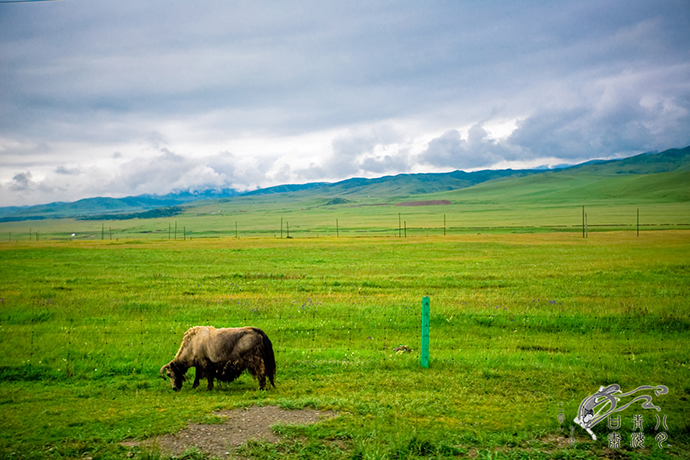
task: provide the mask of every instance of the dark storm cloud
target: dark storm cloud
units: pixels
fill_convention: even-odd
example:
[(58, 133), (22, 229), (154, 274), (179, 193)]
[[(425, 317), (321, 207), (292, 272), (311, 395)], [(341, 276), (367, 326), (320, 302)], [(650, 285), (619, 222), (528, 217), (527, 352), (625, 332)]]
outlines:
[[(401, 172), (422, 168), (486, 168), (503, 161), (526, 161), (548, 156), (570, 160), (617, 156), (690, 144), (690, 7), (685, 0), (474, 2), (414, 1), (316, 2), (124, 1), (110, 2), (96, 0), (0, 5), (0, 182), (10, 191), (15, 176), (31, 169), (42, 182), (59, 181), (61, 190), (76, 187), (85, 195), (104, 191), (88, 181), (87, 174), (74, 174), (72, 184), (60, 183), (61, 167), (76, 171), (116, 171), (119, 182), (104, 181), (120, 193), (175, 185), (197, 187), (252, 178), (254, 186), (285, 178), (293, 180), (340, 179), (350, 175)], [(298, 143), (314, 133), (332, 133), (308, 168), (298, 145), (276, 151), (271, 141), (286, 136)], [(514, 122), (516, 129), (509, 137), (492, 135), (493, 123)], [(387, 139), (381, 126), (414, 126)], [(233, 151), (233, 163), (216, 157), (228, 149)], [(28, 156), (21, 153), (27, 146), (46, 146)], [(233, 146), (236, 139), (247, 140), (240, 151)], [(421, 148), (419, 140), (432, 138), (437, 137)]]

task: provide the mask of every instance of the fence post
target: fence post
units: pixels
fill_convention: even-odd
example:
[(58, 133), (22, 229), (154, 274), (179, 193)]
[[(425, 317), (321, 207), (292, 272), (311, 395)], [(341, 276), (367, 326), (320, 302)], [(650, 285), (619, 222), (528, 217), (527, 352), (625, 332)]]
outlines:
[(430, 297), (423, 297), (422, 314), (422, 322), (421, 345), (421, 366), (425, 368), (429, 368), (429, 327), (430, 305)]
[(582, 206), (582, 237), (585, 238), (585, 206)]

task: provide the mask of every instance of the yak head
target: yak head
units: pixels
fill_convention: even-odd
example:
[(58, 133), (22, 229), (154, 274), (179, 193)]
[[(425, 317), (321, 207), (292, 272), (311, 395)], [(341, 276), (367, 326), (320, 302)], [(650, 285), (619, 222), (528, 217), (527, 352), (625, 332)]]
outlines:
[(161, 377), (164, 379), (169, 378), (171, 385), (173, 390), (178, 391), (181, 389), (183, 383), (186, 379), (184, 370), (179, 367), (173, 360), (171, 362), (163, 366), (160, 371)]

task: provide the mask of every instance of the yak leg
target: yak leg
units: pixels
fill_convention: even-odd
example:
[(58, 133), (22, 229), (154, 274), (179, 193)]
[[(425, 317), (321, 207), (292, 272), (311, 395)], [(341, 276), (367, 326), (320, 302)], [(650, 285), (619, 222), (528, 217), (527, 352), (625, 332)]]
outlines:
[(213, 390), (214, 385), (214, 381), (215, 373), (211, 368), (207, 373), (206, 375), (208, 382), (208, 389), (209, 391)]
[(195, 379), (192, 388), (194, 389), (198, 387), (202, 378), (204, 378), (204, 372), (201, 366), (197, 366), (195, 370)]
[(256, 378), (260, 386), (260, 389), (265, 389), (266, 381), (265, 365), (262, 358), (256, 356), (249, 359), (249, 363), (248, 369), (251, 375)]

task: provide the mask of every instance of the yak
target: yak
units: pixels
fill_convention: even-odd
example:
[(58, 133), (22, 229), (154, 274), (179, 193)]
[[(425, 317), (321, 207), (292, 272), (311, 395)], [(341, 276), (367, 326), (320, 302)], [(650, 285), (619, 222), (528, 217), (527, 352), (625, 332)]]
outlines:
[(274, 382), (276, 367), (272, 344), (267, 335), (260, 329), (254, 327), (224, 328), (219, 329), (209, 326), (195, 326), (186, 331), (179, 349), (173, 360), (161, 368), (160, 372), (163, 379), (169, 378), (173, 389), (178, 392), (186, 379), (185, 374), (190, 367), (196, 367), (196, 375), (192, 388), (196, 388), (202, 378), (208, 379), (208, 389), (212, 391), (214, 380), (232, 382), (246, 370), (258, 380), (261, 389), (265, 388), (267, 376), (274, 389)]

